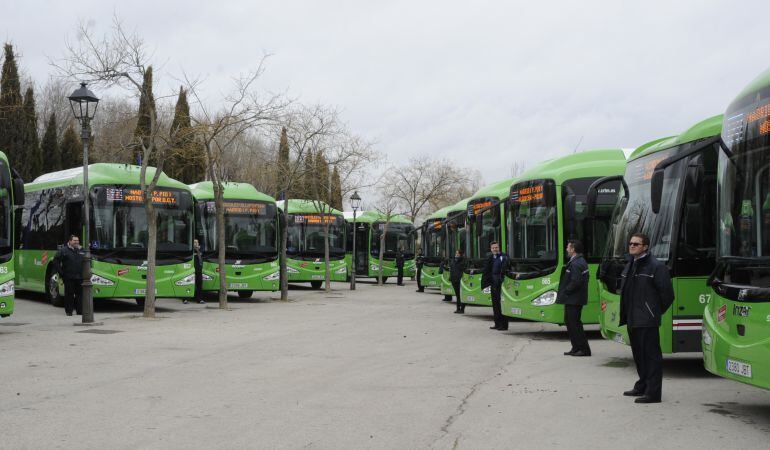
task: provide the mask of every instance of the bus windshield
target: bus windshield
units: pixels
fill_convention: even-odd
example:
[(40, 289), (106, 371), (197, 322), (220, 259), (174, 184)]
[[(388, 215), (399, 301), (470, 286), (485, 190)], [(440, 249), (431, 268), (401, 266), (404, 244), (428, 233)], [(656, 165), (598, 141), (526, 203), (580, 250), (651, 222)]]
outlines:
[(511, 189), (510, 224), (511, 222), (510, 243), (511, 270), (518, 274), (537, 273), (556, 267), (558, 259), (557, 211), (555, 201), (556, 192), (554, 183), (549, 180), (533, 180), (515, 184)]
[[(277, 257), (276, 205), (270, 203), (253, 201), (237, 200), (224, 200), (225, 246), (226, 259), (240, 260), (244, 264)], [(203, 201), (198, 203), (198, 212), (202, 229), (203, 240), (201, 244), (204, 255), (208, 258), (216, 258), (218, 253), (216, 214), (216, 206), (214, 201)]]
[(4, 161), (0, 161), (0, 262), (6, 262), (11, 259), (12, 249), (12, 238), (11, 234), (12, 226), (12, 215), (11, 188), (10, 175), (8, 167)]
[(452, 258), (458, 249), (462, 251), (464, 255), (466, 251), (465, 245), (467, 241), (465, 231), (465, 219), (466, 215), (464, 212), (457, 215), (447, 222), (447, 255)]
[[(415, 243), (414, 228), (411, 224), (395, 223), (390, 223), (387, 227), (387, 231), (385, 235), (385, 250), (383, 256), (384, 259), (395, 259), (398, 250), (402, 249), (405, 258), (408, 259), (414, 258), (414, 251)], [(380, 240), (385, 226), (385, 222), (378, 222), (373, 225), (371, 236), (371, 255), (378, 258), (380, 255)]]
[(323, 258), (325, 254), (325, 246), (324, 239), (326, 223), (328, 223), (329, 233), (329, 245), (330, 257), (334, 259), (345, 258), (345, 220), (340, 216), (328, 214), (313, 213), (311, 214), (289, 214), (288, 219), (288, 234), (287, 253), (293, 257)]
[[(145, 208), (139, 187), (105, 186), (92, 188), (93, 216), (91, 220), (91, 247), (96, 258), (101, 260), (146, 259), (148, 239), (148, 227)], [(157, 216), (157, 253), (158, 261), (171, 260), (182, 261), (192, 258), (192, 244), (193, 222), (192, 198), (189, 192), (171, 189), (158, 189), (153, 194), (153, 201)]]
[(436, 260), (445, 258), (445, 233), (441, 221), (430, 221), (426, 226), (427, 232), (425, 236), (425, 254), (426, 258)]

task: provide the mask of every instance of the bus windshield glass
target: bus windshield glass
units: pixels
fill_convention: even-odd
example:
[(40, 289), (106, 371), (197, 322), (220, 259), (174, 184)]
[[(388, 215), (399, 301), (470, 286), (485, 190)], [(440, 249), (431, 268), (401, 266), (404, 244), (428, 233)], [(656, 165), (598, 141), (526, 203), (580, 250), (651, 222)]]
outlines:
[(310, 213), (306, 214), (288, 214), (288, 234), (287, 253), (292, 257), (323, 258), (325, 254), (325, 245), (324, 240), (326, 224), (328, 224), (329, 234), (329, 250), (331, 258), (339, 259), (345, 257), (345, 220), (340, 216), (331, 214)]
[(6, 262), (10, 260), (12, 251), (12, 238), (11, 234), (12, 226), (12, 211), (10, 173), (8, 167), (4, 161), (0, 161), (0, 262)]
[(456, 251), (459, 249), (465, 254), (466, 250), (465, 245), (467, 241), (465, 231), (465, 214), (462, 213), (455, 216), (447, 222), (447, 250), (448, 248), (447, 257), (453, 257)]
[[(97, 259), (105, 260), (126, 258), (137, 259), (146, 259), (148, 236), (148, 227), (144, 201), (139, 187), (131, 186), (100, 186), (92, 189), (93, 216), (91, 222), (91, 247)], [(157, 215), (157, 251), (158, 261), (169, 260), (189, 260), (192, 256), (193, 215), (191, 194), (185, 191), (159, 188), (151, 196)]]
[[(244, 264), (248, 261), (263, 260), (267, 258), (274, 258), (277, 254), (276, 206), (270, 203), (254, 201), (236, 200), (224, 200), (224, 213), (226, 258), (241, 260)], [(204, 254), (208, 257), (215, 257), (218, 252), (216, 216), (216, 206), (214, 201), (199, 202), (198, 209), (203, 227), (203, 240), (201, 244)]]
[[(385, 250), (383, 256), (386, 259), (395, 259), (398, 249), (402, 250), (406, 259), (414, 258), (415, 237), (414, 232), (414, 228), (411, 224), (395, 223), (391, 223), (387, 225), (387, 231), (385, 235)], [(378, 222), (373, 225), (371, 236), (371, 256), (379, 258), (380, 241), (385, 226), (385, 222)]]
[(436, 260), (445, 258), (445, 236), (444, 225), (440, 219), (428, 221), (425, 226), (426, 228), (425, 243), (424, 242), (426, 258)]
[(510, 206), (509, 210), (511, 227), (509, 243), (511, 262), (511, 270), (516, 273), (534, 273), (556, 267), (558, 259), (557, 211), (555, 201), (555, 184), (549, 180), (533, 180), (515, 184), (511, 189)]
[(492, 242), (500, 242), (500, 237), (501, 227), (499, 213), (499, 201), (496, 199), (484, 199), (469, 205), (474, 214), (472, 220), (472, 239), (471, 258), (478, 260), (484, 259), (490, 251), (490, 246)]
[(617, 201), (617, 196), (621, 187), (619, 181), (609, 182), (598, 187), (594, 216), (592, 220), (587, 217), (587, 197), (588, 189), (597, 177), (566, 180), (562, 185), (562, 202), (564, 206), (563, 217), (563, 241), (580, 240), (584, 246), (584, 256), (588, 262), (598, 262), (602, 257), (608, 234), (613, 211)]

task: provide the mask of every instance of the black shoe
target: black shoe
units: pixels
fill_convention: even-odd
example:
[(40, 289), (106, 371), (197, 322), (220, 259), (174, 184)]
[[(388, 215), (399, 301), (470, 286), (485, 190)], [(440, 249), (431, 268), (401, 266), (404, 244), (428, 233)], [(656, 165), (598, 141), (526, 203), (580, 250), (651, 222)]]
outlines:
[(453, 312), (456, 314), (464, 314), (464, 311), (460, 309), (458, 309)]
[(650, 403), (661, 403), (661, 399), (659, 398), (655, 398), (644, 395), (640, 397), (635, 400), (635, 403), (639, 403), (643, 404)]
[(642, 391), (634, 389), (631, 390), (623, 392), (624, 397), (625, 396), (638, 397), (645, 395), (644, 394)]
[(496, 325), (489, 327), (489, 329), (494, 330), (499, 330), (498, 326)]
[(571, 350), (568, 352), (564, 352), (564, 355), (567, 356), (571, 356), (575, 354), (576, 350)]
[(71, 316), (73, 315), (72, 311), (67, 311), (69, 312), (65, 312), (67, 316)]
[(418, 292), (424, 292), (424, 289), (423, 288), (419, 288), (415, 291)]
[(579, 350), (575, 352), (570, 356), (581, 357), (586, 357), (591, 356), (591, 354), (582, 350)]
[(398, 286), (404, 286), (404, 284), (402, 283), (398, 284), (396, 285)]
[(502, 331), (506, 331), (508, 330), (508, 326), (500, 326), (496, 328), (497, 330)]

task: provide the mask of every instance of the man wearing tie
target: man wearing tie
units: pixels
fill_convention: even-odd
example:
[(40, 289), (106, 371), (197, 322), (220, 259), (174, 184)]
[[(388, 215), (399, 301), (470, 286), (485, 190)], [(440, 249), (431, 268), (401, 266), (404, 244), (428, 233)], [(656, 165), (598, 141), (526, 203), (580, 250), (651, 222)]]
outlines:
[(508, 256), (500, 252), (500, 248), (498, 242), (491, 242), (490, 247), (491, 253), (487, 259), (482, 277), (482, 288), (490, 287), (494, 318), (494, 325), (489, 329), (500, 330), (508, 330), (508, 321), (502, 313), (501, 304), (501, 289), (505, 271), (508, 264)]

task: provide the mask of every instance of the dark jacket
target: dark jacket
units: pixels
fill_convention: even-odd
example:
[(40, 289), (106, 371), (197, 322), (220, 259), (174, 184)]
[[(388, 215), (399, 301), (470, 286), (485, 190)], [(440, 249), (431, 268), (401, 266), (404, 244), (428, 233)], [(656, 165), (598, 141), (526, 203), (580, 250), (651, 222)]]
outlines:
[(194, 269), (198, 272), (202, 271), (203, 263), (202, 253), (202, 249), (197, 249), (199, 250), (194, 249), (193, 251), (194, 261)]
[(630, 257), (621, 275), (621, 298), (619, 324), (634, 327), (659, 327), (661, 323), (661, 317), (674, 302), (674, 292), (668, 268), (649, 253), (635, 261)]
[(399, 251), (396, 253), (395, 260), (396, 266), (399, 268), (403, 268), (405, 260), (405, 257), (403, 252)]
[(449, 264), (450, 274), (450, 281), (454, 283), (456, 282), (460, 282), (462, 278), (463, 272), (465, 265), (465, 259), (462, 257), (455, 257), (450, 260)]
[(589, 269), (586, 261), (582, 255), (577, 255), (568, 262), (563, 269), (560, 279), (556, 303), (568, 305), (586, 305), (588, 298)]
[(66, 245), (65, 245), (58, 250), (54, 263), (54, 267), (59, 276), (66, 280), (82, 280), (83, 268), (83, 254), (81, 250), (75, 250)]
[[(484, 267), (484, 271), (482, 275), (481, 286), (484, 289), (491, 286), (495, 278), (493, 272), (493, 256), (491, 253), (487, 256)], [(509, 261), (507, 255), (503, 253), (499, 254), (502, 258), (499, 277), (500, 278), (495, 281), (502, 282), (503, 279), (508, 266)]]

